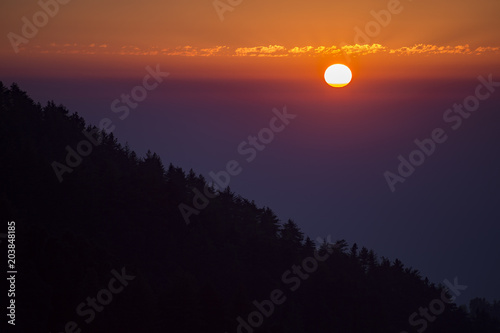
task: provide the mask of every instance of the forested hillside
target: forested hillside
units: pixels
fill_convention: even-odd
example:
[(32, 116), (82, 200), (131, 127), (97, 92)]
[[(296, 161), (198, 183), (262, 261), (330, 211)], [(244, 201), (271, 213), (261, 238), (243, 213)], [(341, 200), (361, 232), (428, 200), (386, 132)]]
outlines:
[[(0, 83), (0, 200), (2, 232), (7, 221), (15, 221), (18, 274), (16, 320), (21, 332), (115, 332), (126, 333), (185, 332), (230, 333), (273, 332), (277, 333), (368, 332), (500, 332), (498, 305), (478, 299), (471, 302), (471, 313), (451, 302), (456, 296), (442, 285), (431, 283), (415, 269), (406, 266), (399, 260), (390, 261), (369, 249), (337, 239), (335, 235), (304, 235), (292, 218), (281, 222), (269, 207), (259, 207), (228, 189), (218, 191), (210, 187), (202, 176), (162, 162), (157, 154), (149, 153), (144, 157), (138, 156), (126, 146), (119, 144), (113, 134), (103, 132), (85, 122), (83, 118), (52, 102), (44, 106), (36, 103), (16, 85), (7, 87)], [(188, 225), (179, 208), (182, 203), (193, 208), (196, 193), (205, 193), (209, 203), (198, 202), (203, 208), (190, 215)]]

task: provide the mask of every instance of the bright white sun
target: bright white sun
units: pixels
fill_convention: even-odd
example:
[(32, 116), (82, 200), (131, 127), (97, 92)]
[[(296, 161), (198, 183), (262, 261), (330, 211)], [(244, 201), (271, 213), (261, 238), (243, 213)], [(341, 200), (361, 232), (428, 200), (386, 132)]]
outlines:
[(324, 76), (325, 80), (330, 86), (335, 87), (343, 87), (350, 83), (352, 76), (351, 70), (346, 66), (342, 64), (335, 64), (328, 67), (325, 72)]

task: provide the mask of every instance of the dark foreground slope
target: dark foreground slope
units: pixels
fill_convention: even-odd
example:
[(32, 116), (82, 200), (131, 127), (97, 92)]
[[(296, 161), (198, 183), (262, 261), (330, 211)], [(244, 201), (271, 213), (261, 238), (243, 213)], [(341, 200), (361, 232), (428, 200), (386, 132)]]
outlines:
[[(215, 190), (207, 189), (204, 178), (170, 165), (166, 170), (157, 155), (149, 153), (143, 158), (118, 143), (112, 134), (99, 134), (80, 117), (53, 103), (44, 107), (35, 103), (15, 85), (8, 88), (0, 84), (0, 194), (1, 232), (7, 229), (7, 221), (16, 221), (16, 332), (218, 332), (402, 332), (498, 332), (493, 306), (476, 299), (472, 315), (448, 301), (453, 294), (421, 277), (417, 271), (406, 267), (398, 260), (391, 262), (369, 250), (326, 238), (318, 251), (312, 239), (305, 237), (293, 221), (281, 222), (269, 208), (262, 208), (226, 189), (213, 197), (205, 208), (190, 216), (191, 223), (187, 225), (178, 207), (182, 203), (193, 207), (194, 188), (212, 195)], [(2, 255), (7, 252), (6, 239), (2, 239)]]

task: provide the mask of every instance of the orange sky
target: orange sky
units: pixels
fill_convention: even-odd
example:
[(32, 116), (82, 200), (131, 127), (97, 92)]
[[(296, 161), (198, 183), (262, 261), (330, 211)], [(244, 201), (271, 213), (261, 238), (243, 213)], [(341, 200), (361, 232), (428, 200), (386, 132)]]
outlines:
[[(499, 67), (497, 59), (500, 54), (499, 23), (500, 2), (496, 0), (433, 1), (425, 0), (296, 1), (232, 0), (181, 0), (151, 0), (143, 3), (127, 0), (88, 0), (84, 1), (70, 0), (66, 5), (53, 0), (43, 0), (53, 17), (41, 13), (41, 5), (37, 1), (19, 0), (2, 0), (0, 10), (5, 15), (0, 22), (0, 29), (4, 36), (0, 43), (0, 75), (44, 75), (61, 76), (73, 72), (85, 75), (130, 75), (128, 68), (159, 62), (176, 69), (180, 75), (274, 75), (279, 72), (286, 76), (309, 72), (314, 67), (320, 71), (333, 62), (347, 62), (356, 68), (357, 64), (378, 75), (404, 75), (446, 72), (450, 75), (468, 75), (488, 68), (492, 71)], [(35, 18), (40, 22), (36, 32), (24, 29), (23, 16), (32, 24)], [(286, 60), (241, 60), (236, 57), (263, 57), (294, 58)], [(224, 4), (228, 10), (216, 12), (214, 4)], [(34, 36), (25, 36), (26, 30)]]
[[(134, 45), (141, 47), (172, 47), (190, 45), (201, 47), (211, 47), (217, 45), (227, 45), (231, 47), (250, 47), (258, 45), (283, 45), (287, 47), (302, 45), (337, 45), (341, 43), (353, 44), (355, 26), (362, 29), (373, 17), (370, 12), (384, 10), (392, 0), (331, 1), (321, 0), (306, 1), (290, 0), (269, 1), (261, 0), (231, 0), (241, 3), (224, 13), (224, 22), (220, 20), (211, 0), (151, 0), (144, 2), (125, 0), (72, 0), (67, 4), (61, 5), (58, 12), (33, 40), (34, 44), (47, 45), (51, 43), (104, 44), (113, 44), (117, 46)], [(494, 0), (463, 0), (459, 1), (401, 0), (398, 14), (391, 15), (390, 23), (371, 41), (392, 47), (411, 46), (415, 44), (458, 45), (469, 44), (473, 46), (498, 46), (500, 1)], [(0, 27), (4, 36), (9, 32), (19, 33), (22, 25), (21, 18), (25, 16), (31, 18), (40, 8), (37, 1), (19, 0), (2, 0), (0, 10), (3, 14)], [(3, 37), (1, 47), (3, 51), (9, 45), (8, 40)]]
[[(271, 108), (286, 105), (301, 118), (263, 156), (230, 185), (233, 190), (276, 210), (281, 218), (293, 218), (305, 224), (305, 233), (316, 235), (333, 228), (340, 237), (377, 245), (381, 253), (399, 253), (412, 264), (438, 276), (470, 275), (471, 289), (481, 286), (484, 296), (500, 293), (494, 275), (489, 284), (480, 282), (484, 272), (475, 258), (463, 266), (471, 252), (461, 244), (476, 240), (475, 249), (495, 242), (484, 241), (485, 229), (494, 240), (497, 212), (493, 187), (498, 181), (493, 172), (497, 159), (498, 93), (484, 103), (459, 134), (450, 134), (450, 141), (402, 187), (402, 195), (392, 197), (383, 177), (384, 170), (396, 170), (398, 154), (409, 154), (415, 147), (412, 140), (428, 138), (432, 129), (443, 125), (443, 112), (474, 92), (480, 75), (500, 82), (500, 0), (322, 0), (214, 0), (219, 4), (236, 3), (220, 17), (211, 0), (0, 0), (0, 80), (6, 85), (16, 82), (42, 105), (49, 98), (84, 117), (88, 123), (97, 125), (104, 117), (117, 122), (116, 136), (143, 157), (148, 148), (159, 153), (163, 161), (207, 175), (210, 170), (219, 170), (236, 151), (237, 143), (269, 122)], [(144, 80), (147, 65), (171, 74), (123, 123), (110, 107), (115, 100)], [(324, 70), (333, 63), (345, 63), (352, 69), (353, 81), (344, 89), (328, 87), (323, 78)], [(52, 15), (42, 13), (39, 2), (48, 5)], [(36, 18), (39, 26), (34, 32), (30, 26)], [(474, 230), (468, 231), (470, 220), (476, 221)], [(432, 240), (430, 230), (440, 237)], [(430, 245), (422, 248), (422, 238)]]

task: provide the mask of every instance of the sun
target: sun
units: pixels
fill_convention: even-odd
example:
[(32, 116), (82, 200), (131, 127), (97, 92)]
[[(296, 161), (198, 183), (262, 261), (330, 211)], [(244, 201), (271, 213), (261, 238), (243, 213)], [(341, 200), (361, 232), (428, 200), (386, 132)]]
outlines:
[(324, 75), (325, 80), (330, 86), (335, 87), (343, 87), (350, 83), (352, 76), (351, 70), (345, 65), (341, 64), (335, 64), (328, 67), (325, 72)]

